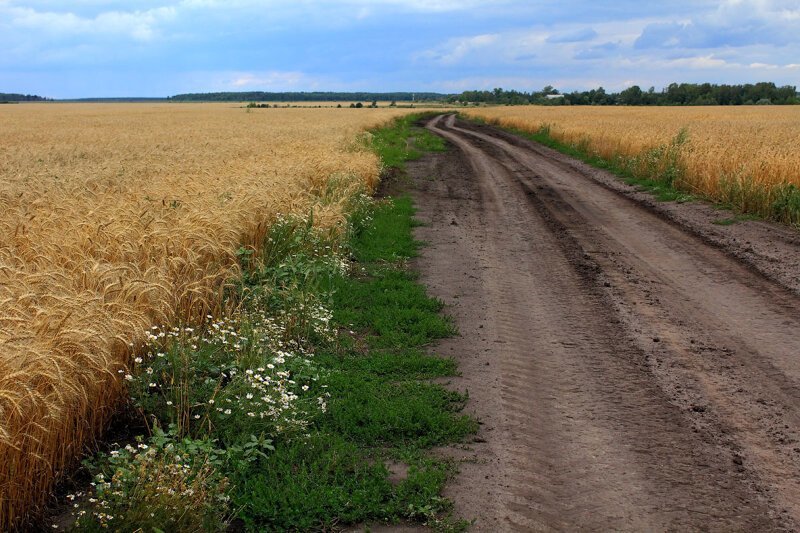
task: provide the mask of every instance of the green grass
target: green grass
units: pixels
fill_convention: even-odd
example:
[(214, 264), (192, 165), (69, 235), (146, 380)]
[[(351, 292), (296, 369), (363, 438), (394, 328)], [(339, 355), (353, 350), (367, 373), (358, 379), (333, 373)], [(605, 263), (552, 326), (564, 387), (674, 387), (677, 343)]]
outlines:
[[(589, 151), (587, 141), (572, 144), (562, 143), (551, 136), (549, 126), (545, 125), (535, 132), (528, 131), (492, 124), (496, 127), (546, 146), (600, 169), (606, 170), (622, 178), (626, 183), (636, 186), (641, 190), (651, 192), (658, 201), (668, 202), (673, 201), (680, 203), (697, 200), (696, 196), (681, 190), (676, 186), (683, 171), (677, 163), (677, 156), (681, 147), (687, 140), (685, 131), (681, 131), (669, 144), (655, 148), (636, 158), (617, 158), (609, 160), (598, 156)], [(477, 123), (487, 123), (479, 118), (460, 115), (462, 119)]]
[[(361, 214), (348, 244), (353, 263), (351, 276), (334, 276), (328, 289), (333, 295), (333, 321), (341, 332), (335, 342), (320, 348), (314, 358), (325, 378), (317, 385), (330, 395), (327, 412), (315, 419), (309, 439), (278, 445), (256, 472), (248, 471), (232, 481), (240, 520), (251, 530), (329, 530), (339, 525), (376, 522), (391, 523), (406, 520), (422, 522), (442, 530), (461, 530), (465, 524), (449, 517), (451, 505), (440, 493), (454, 469), (448, 461), (429, 457), (426, 450), (434, 446), (458, 442), (477, 430), (477, 421), (460, 413), (467, 396), (429, 381), (433, 379), (456, 375), (456, 361), (427, 354), (424, 347), (433, 341), (456, 333), (451, 321), (440, 314), (443, 303), (428, 296), (406, 264), (421, 244), (413, 239), (414, 209), (410, 198), (403, 196), (378, 202), (367, 216)], [(386, 164), (396, 167), (421, 154), (420, 150), (441, 150), (442, 140), (412, 125), (419, 117), (405, 117), (374, 133), (373, 146)], [(387, 461), (404, 464), (409, 471), (404, 479), (391, 480)]]
[(759, 216), (748, 214), (739, 214), (732, 216), (719, 219), (713, 221), (714, 224), (722, 226), (728, 226), (733, 225), (740, 222), (752, 220), (760, 220)]
[[(413, 210), (407, 197), (382, 202), (374, 211), (371, 223), (356, 234), (351, 243), (353, 257), (357, 259), (358, 275), (333, 279), (334, 321), (344, 332), (336, 342), (320, 351), (314, 359), (326, 376), (321, 382), (330, 396), (327, 412), (315, 419), (310, 439), (278, 445), (255, 473), (250, 469), (231, 481), (237, 487), (234, 497), (240, 518), (250, 530), (327, 530), (339, 524), (379, 521), (421, 520), (437, 526), (456, 526), (445, 519), (451, 503), (439, 496), (452, 468), (447, 462), (426, 457), (426, 448), (460, 441), (477, 430), (477, 421), (459, 413), (467, 396), (428, 381), (432, 378), (455, 375), (455, 361), (426, 354), (422, 347), (434, 340), (454, 333), (451, 322), (439, 314), (442, 303), (429, 297), (404, 265), (404, 260), (414, 255), (418, 245), (411, 236)], [(409, 460), (409, 477), (392, 484), (385, 461), (401, 456)]]
[(378, 210), (369, 225), (361, 229), (353, 238), (351, 244), (353, 257), (361, 263), (394, 262), (415, 257), (420, 243), (413, 240), (412, 229), (420, 224), (413, 218), (415, 210), (409, 197), (402, 196), (393, 200), (392, 211)]
[(406, 161), (420, 158), (425, 152), (445, 151), (445, 143), (443, 139), (416, 125), (425, 114), (412, 114), (396, 118), (389, 126), (372, 131), (371, 148), (379, 154), (385, 167), (403, 169)]
[[(254, 531), (328, 531), (347, 524), (417, 521), (441, 530), (460, 530), (466, 523), (450, 519), (451, 503), (440, 496), (445, 483), (455, 470), (450, 462), (430, 456), (430, 447), (459, 442), (477, 430), (477, 421), (461, 413), (467, 397), (432, 380), (457, 375), (455, 360), (428, 354), (424, 348), (433, 341), (456, 333), (450, 320), (441, 315), (442, 303), (428, 296), (406, 264), (421, 244), (413, 239), (414, 208), (408, 196), (377, 201), (354, 197), (347, 237), (313, 228), (313, 217), (276, 220), (259, 253), (242, 248), (238, 253), (244, 275), (231, 283), (225, 297), (240, 310), (238, 316), (164, 336), (126, 377), (132, 415), (144, 422), (130, 437), (131, 446), (87, 459), (84, 467), (97, 482), (74, 530), (102, 530), (110, 525), (122, 529), (157, 531), (161, 524), (204, 524), (191, 530), (223, 530), (234, 516), (234, 527)], [(439, 139), (413, 125), (415, 117), (406, 117), (375, 133), (375, 148), (386, 162), (418, 157), (422, 149), (442, 149)], [(185, 491), (184, 485), (204, 476), (211, 491)], [(412, 135), (415, 150), (398, 153), (399, 139)], [(388, 465), (403, 466), (405, 476), (392, 476)], [(286, 403), (285, 410), (265, 415), (270, 406)]]
[[(743, 220), (768, 219), (800, 227), (800, 188), (790, 183), (768, 189), (756, 184), (746, 176), (720, 176), (720, 194), (714, 198), (687, 192), (688, 187), (683, 187), (681, 178), (684, 172), (679, 162), (679, 152), (688, 140), (687, 132), (682, 129), (671, 142), (647, 151), (635, 157), (618, 157), (606, 159), (593, 154), (588, 148), (588, 139), (574, 144), (563, 143), (551, 137), (549, 125), (543, 125), (536, 133), (491, 123), (495, 126), (511, 133), (547, 146), (597, 168), (605, 169), (623, 179), (626, 183), (637, 186), (640, 190), (652, 193), (657, 201), (680, 203), (701, 200), (707, 201), (716, 208), (730, 210), (735, 214), (714, 223), (722, 225), (730, 225)], [(488, 123), (480, 118), (459, 115), (462, 119), (478, 123)]]
[(413, 460), (407, 476), (397, 484), (389, 479), (389, 471), (379, 456), (371, 459), (363, 449), (341, 437), (326, 435), (287, 445), (265, 462), (261, 471), (243, 481), (242, 492), (248, 496), (243, 500), (240, 514), (247, 529), (262, 531), (328, 531), (342, 525), (374, 522), (393, 523), (401, 519), (428, 523), (441, 529), (457, 529), (457, 523), (436, 517), (450, 508), (450, 504), (439, 496), (441, 488), (452, 473), (450, 466), (444, 463), (422, 459)]

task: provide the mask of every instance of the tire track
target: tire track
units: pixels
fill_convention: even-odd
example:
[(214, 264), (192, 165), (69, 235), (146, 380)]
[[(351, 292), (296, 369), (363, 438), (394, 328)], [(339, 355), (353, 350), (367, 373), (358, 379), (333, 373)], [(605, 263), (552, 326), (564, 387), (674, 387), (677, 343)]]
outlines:
[[(485, 423), (472, 458), (451, 494), (463, 516), (478, 516), (477, 530), (613, 529), (618, 530), (708, 529), (717, 530), (790, 530), (794, 511), (780, 512), (786, 504), (771, 472), (748, 454), (759, 443), (738, 434), (764, 425), (752, 420), (774, 408), (738, 413), (749, 425), (730, 420), (722, 407), (709, 409), (724, 380), (703, 366), (713, 364), (683, 346), (716, 347), (716, 333), (728, 334), (724, 320), (742, 316), (735, 309), (718, 318), (699, 321), (690, 303), (706, 293), (683, 294), (678, 282), (652, 266), (667, 268), (657, 256), (659, 242), (642, 251), (615, 230), (628, 223), (628, 234), (644, 223), (652, 233), (669, 225), (616, 195), (621, 213), (596, 213), (592, 209), (603, 197), (586, 207), (584, 178), (525, 147), (509, 143), (488, 129), (466, 127), (451, 117), (433, 119), (428, 127), (458, 148), (437, 162), (433, 158), (409, 168), (413, 175), (437, 175), (437, 180), (418, 180), (421, 216), (432, 224), (419, 235), (432, 244), (418, 265), (434, 293), (452, 305), (463, 337), (441, 345), (459, 358), (473, 408)], [(789, 354), (779, 351), (774, 358), (787, 364), (782, 368), (752, 362), (761, 393), (773, 393), (797, 407), (796, 388), (787, 375)], [(706, 269), (709, 277), (727, 260), (705, 246), (705, 255), (682, 267), (684, 280)], [(775, 303), (750, 324), (757, 326), (780, 312), (791, 328), (795, 302), (775, 288)], [(661, 240), (680, 238), (671, 246), (689, 254), (698, 244), (673, 227)], [(733, 350), (744, 361), (752, 351)], [(693, 345), (685, 337), (697, 334)]]
[[(797, 379), (800, 348), (795, 332), (800, 328), (800, 308), (795, 297), (781, 288), (764, 281), (717, 250), (703, 246), (699, 240), (600, 186), (584, 182), (585, 192), (564, 180), (563, 165), (541, 157), (533, 157), (527, 149), (477, 132), (460, 129), (489, 144), (507, 169), (511, 169), (530, 195), (534, 186), (547, 191), (550, 212), (585, 246), (601, 244), (606, 253), (597, 258), (606, 276), (614, 279), (616, 310), (627, 317), (632, 329), (650, 331), (638, 338), (641, 347), (657, 336), (662, 342), (659, 356), (670, 364), (656, 369), (664, 388), (673, 391), (676, 402), (695, 415), (695, 427), (703, 427), (719, 442), (726, 445), (733, 461), (749, 466), (775, 500), (787, 513), (798, 516), (800, 497), (797, 442), (800, 417), (796, 407), (800, 402)], [(633, 310), (627, 303), (638, 297), (648, 303)], [(643, 281), (652, 287), (636, 294)]]

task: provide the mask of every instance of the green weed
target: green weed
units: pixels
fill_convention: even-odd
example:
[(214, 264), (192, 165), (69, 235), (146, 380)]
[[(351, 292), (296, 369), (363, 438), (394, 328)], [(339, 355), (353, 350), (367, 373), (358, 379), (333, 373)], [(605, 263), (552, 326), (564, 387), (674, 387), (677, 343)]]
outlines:
[(426, 152), (445, 151), (445, 143), (443, 139), (422, 128), (415, 125), (423, 115), (419, 114), (413, 114), (396, 118), (389, 126), (373, 131), (368, 138), (369, 147), (380, 156), (384, 167), (403, 169), (406, 161), (420, 158)]
[[(551, 136), (552, 125), (543, 123), (535, 133), (511, 128), (502, 128), (507, 131), (542, 144), (601, 169), (605, 169), (623, 178), (627, 183), (639, 186), (643, 190), (653, 193), (657, 201), (687, 202), (701, 199), (734, 211), (798, 226), (800, 226), (800, 188), (790, 183), (775, 187), (767, 187), (755, 182), (750, 176), (739, 174), (720, 176), (718, 192), (712, 197), (699, 195), (683, 180), (686, 171), (681, 162), (681, 153), (689, 148), (689, 134), (687, 129), (681, 129), (670, 142), (645, 151), (634, 157), (615, 157), (608, 159), (600, 157), (589, 149), (589, 139), (585, 138), (575, 143), (562, 143)], [(478, 118), (461, 116), (461, 118), (477, 123), (488, 123)]]
[[(75, 529), (111, 528), (159, 530), (159, 522), (172, 530), (223, 530), (234, 519), (247, 530), (329, 530), (344, 524), (409, 520), (426, 523), (439, 530), (462, 530), (465, 523), (450, 518), (451, 503), (440, 494), (454, 467), (448, 462), (426, 456), (427, 448), (459, 441), (477, 429), (477, 421), (460, 413), (468, 397), (429, 380), (456, 374), (455, 361), (427, 354), (422, 347), (455, 331), (451, 322), (439, 314), (443, 303), (428, 296), (405, 265), (420, 245), (412, 236), (414, 208), (407, 196), (375, 203), (357, 195), (352, 200), (348, 230), (341, 234), (314, 229), (313, 217), (277, 219), (260, 246), (238, 250), (243, 276), (231, 284), (227, 297), (233, 312), (223, 319), (209, 318), (205, 328), (178, 327), (152, 330), (147, 352), (126, 375), (132, 408), (139, 413), (150, 435), (139, 435), (137, 443), (97, 457), (86, 466), (98, 481), (76, 523)], [(411, 119), (403, 119), (389, 132), (377, 131), (378, 144), (393, 154), (397, 139), (413, 131)], [(388, 460), (405, 464), (408, 474), (400, 481), (389, 478)], [(425, 135), (416, 133), (415, 147), (439, 147)]]

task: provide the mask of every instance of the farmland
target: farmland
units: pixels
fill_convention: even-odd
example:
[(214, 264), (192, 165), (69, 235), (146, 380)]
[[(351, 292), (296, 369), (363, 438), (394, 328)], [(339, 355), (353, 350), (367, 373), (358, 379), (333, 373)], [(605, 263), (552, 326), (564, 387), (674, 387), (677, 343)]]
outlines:
[(356, 141), (362, 130), (401, 113), (393, 110), (273, 110), (249, 113), (234, 105), (55, 105), (7, 106), (0, 114), (0, 398), (0, 530), (44, 501), (57, 473), (70, 466), (93, 436), (105, 427), (120, 402), (124, 372), (136, 346), (143, 346), (151, 326), (201, 323), (206, 315), (221, 316), (225, 284), (239, 272), (237, 249), (257, 250), (279, 215), (312, 213), (315, 226), (334, 229), (344, 221), (343, 207), (355, 193), (371, 190), (378, 177), (379, 159)]
[(588, 155), (603, 158), (640, 177), (663, 180), (683, 191), (729, 205), (742, 212), (755, 214), (785, 222), (800, 223), (800, 153), (795, 149), (800, 141), (800, 110), (796, 106), (779, 108), (766, 106), (731, 107), (549, 107), (535, 106), (482, 108), (467, 111), (467, 115), (484, 119), (500, 125), (532, 133), (544, 132), (551, 138)]
[[(766, 529), (774, 508), (786, 508), (786, 524), (800, 516), (796, 489), (781, 472), (800, 473), (797, 457), (783, 442), (794, 443), (797, 305), (797, 232), (790, 226), (733, 217), (718, 225), (722, 211), (701, 203), (654, 202), (637, 185), (655, 183), (673, 192), (672, 199), (706, 198), (744, 212), (797, 224), (798, 112), (793, 108), (651, 108), (485, 107), (420, 119), (401, 109), (251, 108), (239, 104), (27, 104), (0, 109), (0, 465), (0, 529), (12, 529), (54, 507), (54, 526), (81, 529), (219, 530), (231, 526), (254, 530), (331, 529), (344, 524), (414, 522), (458, 530), (473, 516), (487, 530), (506, 520), (527, 528), (556, 524), (548, 513), (594, 529), (695, 528), (709, 512), (732, 517), (730, 529)], [(416, 236), (432, 244), (415, 264), (438, 299), (428, 297), (407, 260), (418, 254), (411, 198), (370, 199), (385, 164), (383, 195), (412, 189), (425, 226)], [(427, 452), (456, 442), (464, 472), (444, 499), (442, 488), (455, 471), (451, 459)], [(621, 174), (636, 186), (520, 137), (519, 133)], [(755, 473), (731, 473), (725, 452)], [(442, 359), (426, 349), (437, 340), (453, 355)], [(698, 515), (656, 511), (662, 503), (672, 510), (698, 506)], [(454, 322), (439, 315), (444, 302), (453, 305)], [(77, 481), (71, 479), (81, 457), (89, 457)], [(496, 424), (497, 432), (481, 427), (472, 415)], [(67, 494), (58, 501), (52, 490), (57, 481)], [(762, 398), (778, 398), (781, 410), (763, 403)], [(389, 475), (390, 465), (401, 465), (404, 476)]]

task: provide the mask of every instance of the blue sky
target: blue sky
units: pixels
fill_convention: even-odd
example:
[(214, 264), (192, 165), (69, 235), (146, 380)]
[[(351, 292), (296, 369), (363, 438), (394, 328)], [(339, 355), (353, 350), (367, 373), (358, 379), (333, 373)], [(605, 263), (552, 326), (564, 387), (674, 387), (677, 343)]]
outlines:
[(564, 90), (598, 87), (617, 90), (633, 85), (662, 87), (672, 81), (732, 83), (766, 81), (800, 86), (800, 0), (649, 1), (645, 0), (427, 0), (298, 0), (281, 2), (268, 0), (122, 0), (30, 1), (0, 0), (0, 92), (34, 93), (57, 98), (100, 96), (165, 96), (183, 92), (255, 90), (418, 91), (456, 92), (497, 87), (534, 90), (549, 84)]

